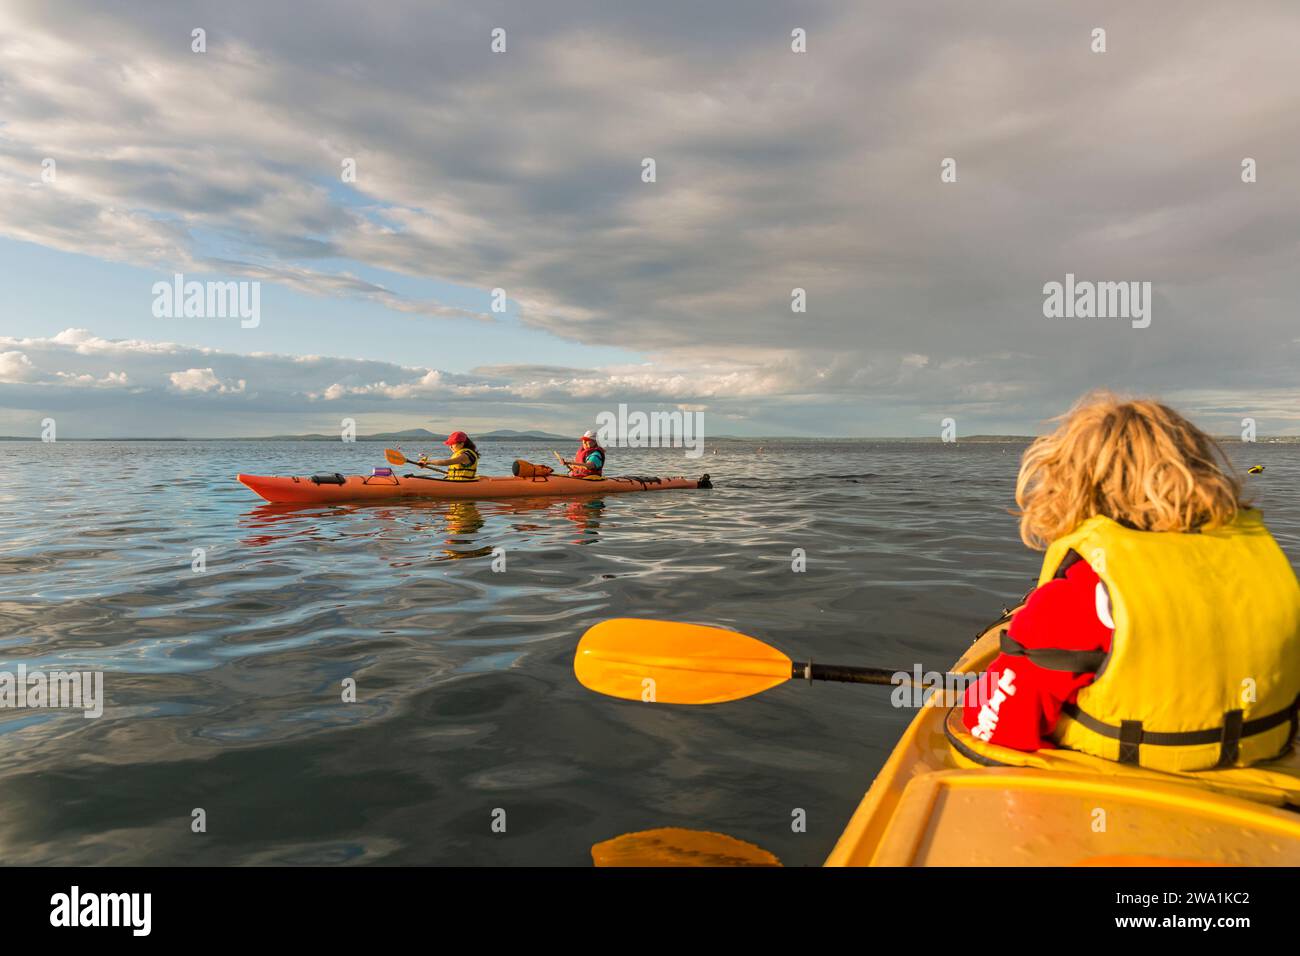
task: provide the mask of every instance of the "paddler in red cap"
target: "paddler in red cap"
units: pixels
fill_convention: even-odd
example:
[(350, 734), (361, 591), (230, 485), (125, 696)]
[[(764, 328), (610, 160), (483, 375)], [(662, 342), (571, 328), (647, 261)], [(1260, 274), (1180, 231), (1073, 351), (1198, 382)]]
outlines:
[(479, 459), (479, 454), (474, 443), (464, 431), (453, 431), (443, 443), (452, 449), (452, 456), (438, 460), (429, 460), (423, 454), (419, 460), (419, 465), (427, 467), (446, 467), (446, 479), (454, 481), (471, 481), (476, 479), (476, 472)]

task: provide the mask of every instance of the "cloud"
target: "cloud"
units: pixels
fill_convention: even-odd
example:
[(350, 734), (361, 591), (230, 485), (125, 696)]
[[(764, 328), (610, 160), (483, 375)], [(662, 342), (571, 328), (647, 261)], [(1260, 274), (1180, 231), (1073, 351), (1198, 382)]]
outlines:
[(131, 384), (125, 372), (109, 372), (99, 378), (86, 374), (77, 374), (65, 372), (57, 372), (57, 384), (72, 386), (99, 387), (125, 387)]
[[(245, 0), (144, 9), (15, 0), (1, 7), (0, 234), (161, 274), (218, 272), (433, 319), (493, 316), (373, 278), (384, 273), (507, 291), (524, 324), (576, 342), (636, 350), (645, 366), (586, 370), (487, 366), (467, 376), (382, 362), (218, 354), (193, 347), (87, 337), (48, 366), (43, 351), (11, 346), (37, 366), (124, 386), (284, 413), (352, 403), (413, 410), (434, 397), (509, 415), (535, 406), (634, 400), (703, 404), (761, 427), (811, 404), (826, 430), (928, 431), (939, 416), (966, 413), (1026, 430), (1094, 385), (1173, 394), (1204, 382), (1205, 416), (1227, 420), (1229, 407), (1267, 406), (1276, 421), (1300, 421), (1293, 306), (1300, 294), (1300, 213), (1291, 194), (1300, 173), (1300, 125), (1277, 120), (1293, 113), (1300, 7), (1282, 0), (1252, 4), (1250, 17), (1229, 6), (1192, 5), (1169, 14), (1117, 7), (1106, 14), (1110, 53), (1088, 52), (1090, 22), (1065, 5), (973, 11), (961, 0), (925, 4), (717, 3), (598, 4), (585, 0), (444, 6), (395, 1), (371, 17), (340, 1), (302, 9)], [(1043, 319), (1041, 286), (1070, 272), (1087, 279), (1152, 280), (1156, 296), (1152, 328)], [(12, 357), (0, 369), (14, 388), (58, 381)], [(175, 390), (167, 376), (209, 369), (222, 387)], [(506, 24), (509, 52), (492, 55), (487, 30)], [(1243, 184), (1238, 164), (1246, 155), (1260, 160), (1259, 182)], [(792, 25), (808, 29), (808, 54), (789, 52)], [(189, 29), (207, 27), (208, 53), (190, 52)], [(957, 183), (939, 182), (944, 157), (957, 160)], [(792, 288), (807, 290), (808, 312), (791, 312)], [(656, 159), (657, 182), (640, 181), (644, 157)], [(343, 160), (356, 160), (357, 182), (339, 181)], [(42, 159), (56, 160), (57, 179), (41, 180)]]
[(197, 369), (193, 368), (180, 372), (172, 372), (168, 377), (173, 389), (179, 392), (189, 392), (227, 394), (243, 393), (246, 386), (246, 380), (230, 381), (222, 381), (215, 374), (212, 368)]
[[(54, 402), (67, 411), (63, 421), (97, 435), (161, 434), (156, 423), (175, 420), (177, 433), (193, 437), (228, 437), (310, 430), (304, 422), (324, 422), (332, 429), (342, 418), (373, 421), (377, 429), (426, 423), (431, 409), (481, 428), (523, 423), (530, 427), (563, 428), (624, 404), (643, 409), (691, 408), (724, 420), (808, 433), (930, 434), (942, 418), (957, 417), (966, 435), (1017, 421), (1024, 432), (1063, 409), (1052, 400), (1059, 381), (1052, 368), (1026, 369), (1023, 352), (993, 352), (943, 364), (917, 354), (773, 352), (753, 361), (706, 359), (682, 353), (651, 363), (584, 369), (529, 364), (488, 366), (465, 373), (365, 359), (261, 353), (243, 354), (170, 342), (105, 339), (83, 329), (68, 329), (50, 337), (0, 338), (0, 390), (0, 408), (49, 410)], [(1259, 418), (1261, 431), (1273, 434), (1300, 426), (1300, 394), (1291, 386), (1169, 390), (1170, 400), (1182, 401), (1206, 426), (1235, 431), (1243, 414)], [(90, 386), (96, 389), (95, 398), (75, 399)], [(844, 420), (844, 408), (856, 409), (856, 419)]]
[(38, 375), (37, 371), (26, 354), (17, 350), (0, 353), (0, 382), (9, 383), (20, 383), (34, 380)]
[[(122, 371), (107, 371), (101, 376), (63, 371), (45, 372), (38, 368), (24, 351), (13, 350), (0, 353), (0, 384), (26, 384), (42, 386), (59, 385), (74, 387), (124, 387), (130, 384), (127, 375)], [(74, 333), (67, 339), (61, 342), (58, 336), (47, 341), (54, 346), (70, 344), (81, 330), (69, 330), (63, 334)], [(41, 344), (39, 340), (24, 340), (0, 339), (1, 342), (25, 341), (29, 346)]]

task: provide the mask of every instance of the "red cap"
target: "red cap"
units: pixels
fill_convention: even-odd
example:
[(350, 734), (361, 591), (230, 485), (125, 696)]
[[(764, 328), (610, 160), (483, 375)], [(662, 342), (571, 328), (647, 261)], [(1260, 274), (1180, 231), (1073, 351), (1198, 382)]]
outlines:
[(444, 444), (448, 446), (453, 446), (457, 444), (462, 444), (468, 442), (468, 435), (462, 431), (455, 431), (449, 435)]

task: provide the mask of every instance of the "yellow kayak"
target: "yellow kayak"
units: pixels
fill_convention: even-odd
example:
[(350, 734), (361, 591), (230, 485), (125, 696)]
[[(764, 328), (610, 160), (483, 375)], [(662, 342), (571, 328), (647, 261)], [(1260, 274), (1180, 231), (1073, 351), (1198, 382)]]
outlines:
[[(1300, 811), (1293, 806), (1300, 777), (1300, 757), (1294, 749), (1288, 757), (1241, 774), (1223, 770), (1171, 775), (1063, 750), (1027, 754), (974, 741), (961, 723), (960, 711), (940, 697), (921, 708), (874, 781), (826, 861), (827, 866), (1075, 866), (1175, 865), (1300, 866)], [(984, 671), (997, 654), (1002, 620), (987, 630), (953, 667), (954, 674)]]

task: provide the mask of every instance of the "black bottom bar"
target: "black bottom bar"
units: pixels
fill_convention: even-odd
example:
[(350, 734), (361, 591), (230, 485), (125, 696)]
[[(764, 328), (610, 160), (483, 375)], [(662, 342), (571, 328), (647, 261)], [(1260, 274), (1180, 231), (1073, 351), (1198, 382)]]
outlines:
[[(958, 940), (963, 932), (998, 926), (1023, 942), (1165, 931), (1196, 932), (1213, 937), (1259, 929), (1273, 934), (1294, 932), (1296, 869), (874, 870), (766, 869), (705, 870), (360, 868), (356, 869), (33, 869), (0, 869), (8, 938), (17, 941), (34, 936), (77, 937), (76, 943), (116, 940), (133, 942), (147, 921), (148, 938), (174, 943), (275, 942), (340, 944), (370, 936), (374, 945), (395, 946), (411, 932), (422, 931), (427, 944), (464, 946), (464, 933), (497, 945), (504, 939), (595, 943), (615, 936), (657, 940), (656, 949), (694, 949), (704, 938), (766, 937), (777, 922), (825, 947), (824, 934), (834, 925), (835, 943), (859, 946), (887, 941)], [(51, 925), (113, 920), (116, 914), (118, 926)], [(71, 918), (74, 885), (78, 904), (76, 920)]]

